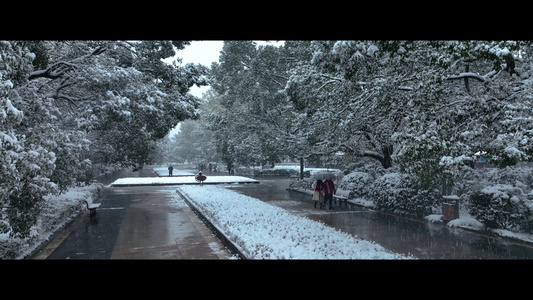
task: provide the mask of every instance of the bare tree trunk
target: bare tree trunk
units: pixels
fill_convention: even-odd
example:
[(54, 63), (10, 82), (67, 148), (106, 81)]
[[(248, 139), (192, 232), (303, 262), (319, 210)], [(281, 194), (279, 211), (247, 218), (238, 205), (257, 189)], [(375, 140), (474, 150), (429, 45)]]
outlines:
[[(469, 79), (470, 78), (466, 77), (465, 76), (464, 81), (466, 89), (467, 92), (470, 93), (469, 80)], [(465, 72), (468, 73), (469, 71), (469, 64), (467, 63), (465, 67)]]
[(388, 146), (383, 147), (382, 151), (383, 155), (383, 158), (381, 162), (382, 166), (386, 169), (391, 167), (392, 165), (392, 160), (391, 156), (393, 152), (393, 147), (392, 145), (388, 145)]
[[(371, 151), (363, 151), (359, 153), (358, 154), (359, 156), (364, 157), (369, 157), (378, 160), (381, 164), (384, 169), (388, 169), (388, 168), (392, 167), (392, 158), (391, 156), (393, 152), (393, 147), (394, 146), (390, 145), (382, 148), (382, 153)], [(350, 148), (345, 145), (342, 145), (342, 150), (346, 152), (348, 152), (352, 154), (357, 154), (353, 149)]]
[(302, 157), (300, 157), (300, 179), (303, 180), (304, 176), (304, 158)]

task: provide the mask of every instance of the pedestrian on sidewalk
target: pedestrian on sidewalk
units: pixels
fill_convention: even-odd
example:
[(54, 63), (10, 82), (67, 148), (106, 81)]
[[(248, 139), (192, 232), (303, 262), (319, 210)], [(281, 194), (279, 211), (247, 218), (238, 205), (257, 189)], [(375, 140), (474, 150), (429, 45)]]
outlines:
[(173, 175), (173, 168), (174, 167), (170, 166), (168, 168), (169, 173), (169, 177), (172, 177)]
[(332, 180), (330, 179), (326, 179), (324, 182), (324, 202), (323, 206), (325, 206), (328, 202), (329, 200), (329, 209), (331, 210), (332, 208), (333, 194), (337, 193), (336, 192), (336, 188)]
[(322, 180), (318, 179), (319, 180), (316, 180), (312, 183), (313, 195), (312, 199), (315, 201), (314, 203), (314, 207), (315, 209), (318, 202), (321, 209), (323, 204), (324, 198), (323, 184)]

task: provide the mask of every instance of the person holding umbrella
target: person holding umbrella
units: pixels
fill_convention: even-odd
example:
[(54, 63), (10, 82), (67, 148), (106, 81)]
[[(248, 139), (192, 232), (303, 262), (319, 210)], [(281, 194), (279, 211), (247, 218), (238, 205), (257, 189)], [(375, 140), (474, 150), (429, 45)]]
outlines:
[(325, 171), (323, 172), (319, 172), (315, 173), (313, 177), (317, 180), (322, 180), (322, 188), (324, 193), (324, 197), (323, 198), (324, 202), (320, 204), (320, 208), (323, 208), (329, 200), (329, 209), (332, 209), (332, 206), (333, 194), (336, 193), (336, 188), (333, 182), (333, 180), (336, 176), (333, 172)]
[(324, 202), (323, 206), (325, 206), (328, 202), (329, 200), (329, 209), (331, 210), (332, 208), (333, 194), (337, 193), (336, 192), (336, 188), (332, 179), (329, 178), (325, 180), (323, 185), (324, 187)]
[(315, 209), (318, 201), (319, 204), (320, 202), (320, 208), (322, 208), (324, 199), (323, 183), (322, 180), (318, 179), (313, 182), (312, 186), (311, 186), (314, 192), (313, 193), (313, 198), (311, 198), (315, 201), (314, 204)]
[(200, 186), (203, 186), (203, 181), (207, 180), (206, 179), (206, 176), (202, 174), (201, 170), (199, 173), (195, 175), (195, 180), (200, 183)]

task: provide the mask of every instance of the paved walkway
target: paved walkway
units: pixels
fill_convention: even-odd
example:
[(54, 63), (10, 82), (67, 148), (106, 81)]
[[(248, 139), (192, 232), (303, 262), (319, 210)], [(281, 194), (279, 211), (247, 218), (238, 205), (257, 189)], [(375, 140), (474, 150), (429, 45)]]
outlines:
[[(91, 220), (85, 212), (34, 257), (34, 259), (100, 259), (104, 260), (141, 259), (227, 260), (233, 258), (229, 251), (194, 213), (184, 201), (175, 197), (176, 186), (141, 186), (137, 187), (106, 187), (95, 219)], [(333, 211), (313, 208), (313, 203), (309, 195), (287, 190), (289, 181), (281, 178), (260, 178), (261, 185), (249, 184), (233, 185), (229, 188), (312, 219), (367, 240), (373, 241), (397, 253), (410, 254), (422, 259), (533, 259), (533, 247), (446, 226), (413, 220), (369, 210), (355, 206), (337, 206)], [(120, 177), (149, 177), (154, 176), (151, 168), (147, 167), (139, 172), (120, 173)], [(101, 181), (107, 185), (114, 181), (116, 177), (111, 176)], [(209, 176), (227, 175), (223, 171), (206, 175)]]
[(174, 200), (171, 194), (175, 192), (175, 187), (156, 186), (150, 187), (105, 187), (104, 195), (95, 217), (91, 219), (87, 213), (83, 214), (33, 257), (35, 259), (189, 259), (205, 259), (209, 260), (232, 259), (232, 255), (229, 251), (191, 210), (183, 200)]

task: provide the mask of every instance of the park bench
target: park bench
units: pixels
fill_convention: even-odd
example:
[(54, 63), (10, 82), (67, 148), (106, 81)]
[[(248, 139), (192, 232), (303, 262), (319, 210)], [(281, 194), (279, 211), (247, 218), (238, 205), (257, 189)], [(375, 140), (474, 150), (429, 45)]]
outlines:
[(91, 218), (95, 216), (96, 212), (96, 209), (102, 204), (98, 203), (94, 203), (92, 202), (92, 198), (89, 198), (89, 200), (84, 200), (86, 204), (87, 209)]
[(337, 189), (335, 194), (333, 195), (333, 199), (337, 201), (335, 202), (338, 204), (342, 204), (341, 202), (343, 201), (346, 206), (348, 204), (347, 201), (349, 197), (350, 193), (350, 191), (349, 190)]

